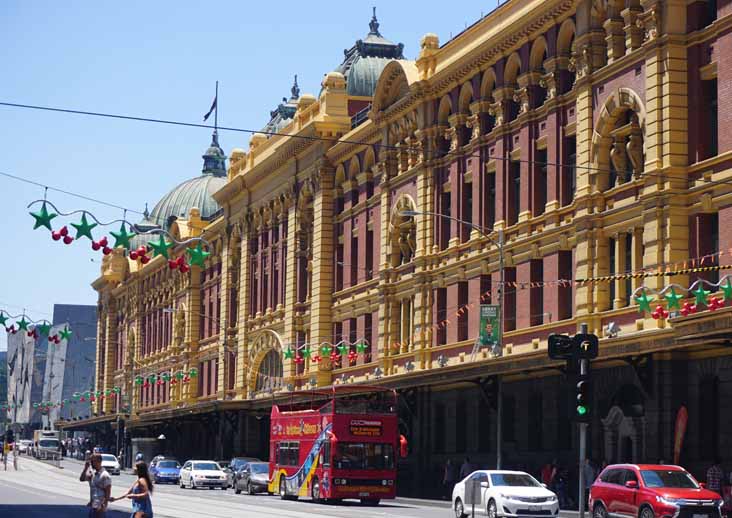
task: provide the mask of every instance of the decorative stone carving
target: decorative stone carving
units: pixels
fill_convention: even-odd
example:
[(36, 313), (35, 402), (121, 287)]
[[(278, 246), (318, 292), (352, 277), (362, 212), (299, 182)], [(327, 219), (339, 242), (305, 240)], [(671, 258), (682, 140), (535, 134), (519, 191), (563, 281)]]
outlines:
[(518, 113), (520, 114), (529, 112), (530, 106), (530, 101), (528, 91), (529, 90), (525, 87), (514, 90), (513, 100), (518, 104)]
[(610, 155), (611, 161), (620, 181), (625, 181), (628, 167), (627, 168), (628, 158), (626, 153), (625, 140), (623, 137), (616, 137), (612, 149), (611, 147)]
[(658, 37), (660, 31), (661, 17), (661, 4), (657, 3), (652, 5), (651, 5), (643, 12), (638, 15), (636, 23), (638, 27), (644, 30), (644, 38), (647, 42)]
[(439, 39), (437, 35), (429, 33), (422, 37), (420, 44), (421, 49), (418, 57), (416, 61), (416, 65), (420, 76), (420, 80), (428, 80), (435, 72), (437, 61), (437, 56), (439, 52)]
[(624, 56), (625, 52), (625, 43), (624, 22), (622, 19), (611, 18), (605, 21), (603, 25), (606, 33), (605, 40), (607, 44), (607, 56), (609, 63)]
[(640, 129), (637, 115), (633, 113), (631, 124), (631, 129), (626, 148), (628, 158), (632, 166), (634, 174), (636, 178), (642, 174), (644, 165), (643, 140), (641, 127)]
[(553, 99), (557, 96), (557, 92), (559, 79), (559, 75), (557, 71), (552, 71), (544, 75), (543, 75), (539, 81), (539, 85), (546, 90), (547, 94), (547, 100)]
[(621, 14), (625, 23), (624, 29), (625, 35), (625, 41), (626, 49), (634, 50), (640, 47), (643, 43), (644, 31), (638, 24), (638, 15), (644, 10), (639, 6), (625, 8)]
[(443, 134), (444, 138), (450, 142), (450, 151), (454, 151), (458, 149), (459, 145), (459, 134), (456, 127), (450, 126), (444, 130)]
[(467, 118), (466, 123), (465, 122), (466, 127), (472, 130), (470, 140), (475, 140), (479, 138), (482, 132), (481, 124), (480, 119), (480, 115), (476, 113)]
[(495, 125), (498, 126), (504, 123), (505, 117), (503, 104), (501, 102), (497, 102), (490, 105), (489, 110), (489, 114), (493, 117), (495, 121)]
[(569, 70), (575, 72), (578, 78), (584, 77), (590, 74), (593, 70), (591, 45), (588, 42), (579, 48), (573, 55), (570, 61)]

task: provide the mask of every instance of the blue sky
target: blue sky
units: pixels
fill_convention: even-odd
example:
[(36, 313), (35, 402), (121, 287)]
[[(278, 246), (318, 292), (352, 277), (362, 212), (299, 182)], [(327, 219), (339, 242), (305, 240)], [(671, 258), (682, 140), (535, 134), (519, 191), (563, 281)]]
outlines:
[[(452, 2), (422, 1), (379, 2), (358, 0), (294, 2), (204, 1), (7, 1), (0, 6), (0, 66), (4, 72), (0, 87), (0, 101), (134, 115), (199, 123), (210, 105), (216, 79), (220, 82), (219, 124), (242, 128), (261, 128), (281, 98), (289, 95), (293, 77), (297, 72), (302, 93), (317, 94), (322, 76), (342, 62), (343, 50), (367, 35), (372, 6), (376, 6), (382, 34), (395, 42), (404, 42), (406, 58), (416, 57), (421, 36), (430, 31), (438, 34), (442, 43), (494, 8), (497, 0)], [(210, 141), (210, 131), (23, 110), (0, 106), (0, 170), (138, 210), (153, 204), (175, 185), (200, 173), (202, 154)], [(25, 308), (33, 318), (51, 318), (53, 303), (94, 304), (97, 296), (89, 285), (99, 274), (99, 253), (91, 251), (88, 241), (68, 246), (52, 241), (47, 232), (34, 231), (25, 205), (43, 196), (43, 189), (0, 176), (0, 234), (5, 242), (0, 257), (0, 308), (17, 314)], [(120, 218), (121, 211), (51, 192), (48, 197), (63, 210), (88, 209), (102, 218)], [(234, 147), (247, 147), (249, 135), (223, 132), (219, 141), (227, 153)], [(0, 350), (5, 349), (5, 332), (0, 333)]]

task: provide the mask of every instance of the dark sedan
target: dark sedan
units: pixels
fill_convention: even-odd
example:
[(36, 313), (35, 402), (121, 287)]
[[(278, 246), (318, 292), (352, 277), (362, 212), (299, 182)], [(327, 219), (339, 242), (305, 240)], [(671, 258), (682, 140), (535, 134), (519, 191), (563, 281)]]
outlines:
[(249, 494), (255, 494), (258, 492), (267, 492), (269, 479), (269, 463), (263, 462), (250, 462), (243, 467), (240, 471), (236, 472), (234, 485), (236, 494), (240, 494), (242, 490)]

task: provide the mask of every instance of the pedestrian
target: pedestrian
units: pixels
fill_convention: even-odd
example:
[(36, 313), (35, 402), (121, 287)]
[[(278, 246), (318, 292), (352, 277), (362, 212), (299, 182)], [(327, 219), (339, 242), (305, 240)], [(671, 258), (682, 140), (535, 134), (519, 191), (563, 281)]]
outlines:
[(445, 495), (447, 500), (451, 500), (453, 488), (455, 484), (455, 467), (450, 459), (448, 458), (445, 464), (443, 475), (443, 484)]
[(90, 499), (87, 505), (89, 508), (88, 518), (105, 518), (108, 504), (110, 502), (112, 481), (109, 474), (102, 465), (102, 459), (101, 454), (95, 453), (88, 457), (85, 463), (79, 479), (82, 482), (88, 482), (90, 489)]
[(721, 467), (719, 458), (715, 458), (714, 462), (709, 468), (706, 473), (706, 485), (709, 490), (716, 492), (721, 495), (722, 493), (722, 482), (724, 477), (724, 473)]
[(124, 498), (128, 498), (132, 500), (132, 513), (131, 518), (153, 518), (153, 513), (150, 495), (153, 493), (153, 484), (150, 478), (147, 466), (144, 462), (137, 462), (134, 469), (138, 478), (131, 488), (123, 495), (119, 497), (110, 499), (113, 501), (120, 500)]
[(470, 458), (466, 456), (462, 465), (461, 466), (459, 474), (459, 479), (462, 480), (472, 473), (472, 466), (470, 460)]
[(592, 462), (589, 458), (586, 459), (582, 468), (583, 472), (584, 481), (585, 489), (585, 501), (587, 504), (589, 496), (590, 488), (594, 482), (596, 477), (596, 472)]

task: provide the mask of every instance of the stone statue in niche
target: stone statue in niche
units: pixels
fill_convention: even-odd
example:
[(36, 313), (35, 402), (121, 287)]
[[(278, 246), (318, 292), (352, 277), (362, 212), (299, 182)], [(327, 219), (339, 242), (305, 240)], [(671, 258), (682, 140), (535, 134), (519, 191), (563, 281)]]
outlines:
[(624, 182), (627, 177), (628, 161), (626, 151), (625, 140), (623, 137), (617, 136), (610, 152), (610, 157), (618, 179)]
[(174, 346), (180, 348), (185, 338), (185, 328), (186, 324), (185, 315), (185, 311), (180, 307), (175, 313), (175, 323)]
[(451, 126), (444, 130), (444, 138), (450, 142), (450, 151), (454, 151), (458, 149), (459, 145), (459, 134), (456, 127)]
[(408, 237), (406, 233), (400, 231), (399, 238), (399, 247), (401, 254), (401, 264), (407, 264), (411, 259), (411, 251), (408, 240)]
[(626, 147), (627, 155), (632, 167), (635, 177), (639, 177), (642, 173), (644, 164), (642, 131), (640, 127), (637, 115), (633, 114), (631, 121), (631, 128)]

